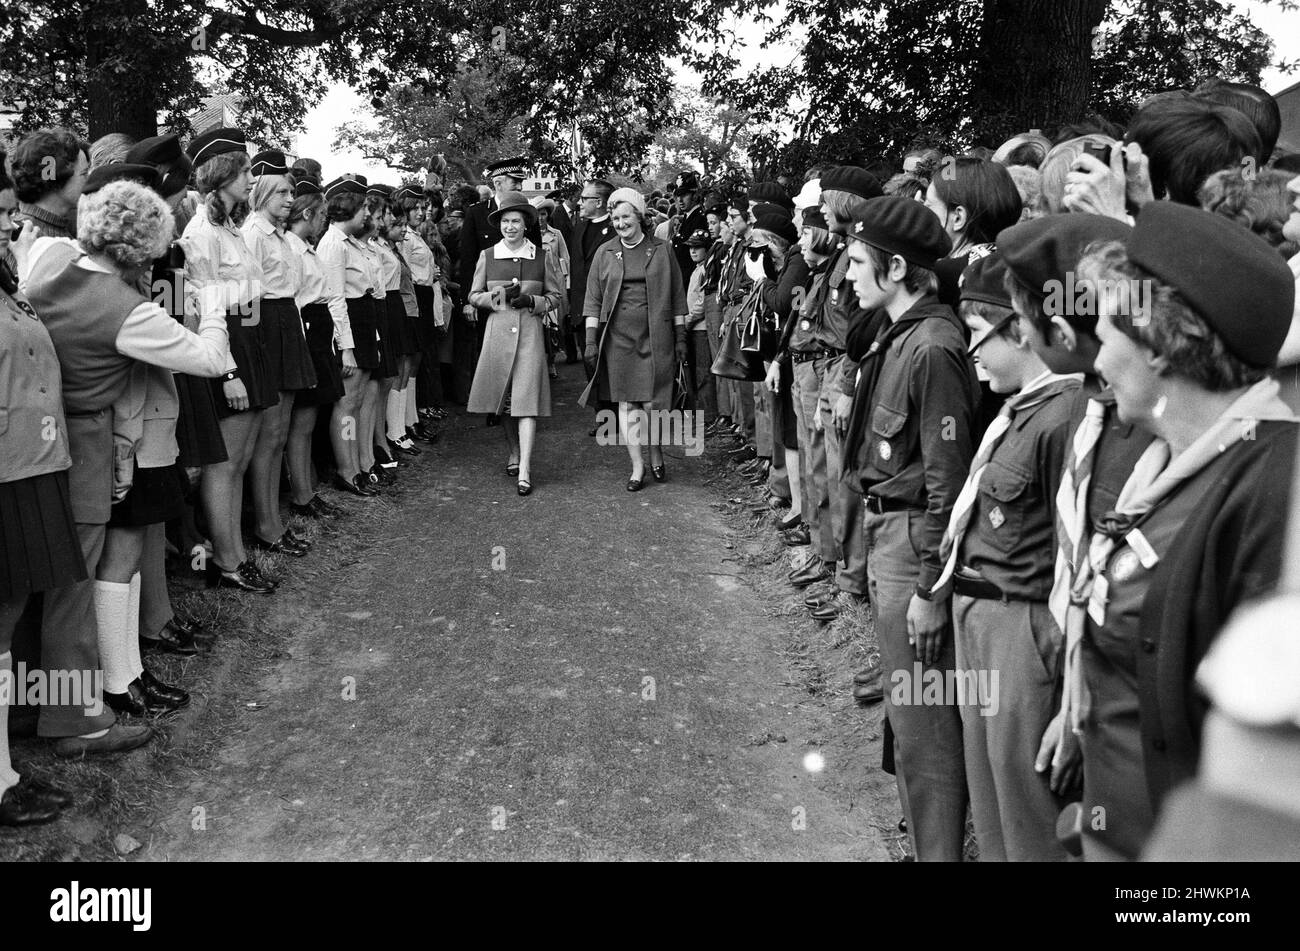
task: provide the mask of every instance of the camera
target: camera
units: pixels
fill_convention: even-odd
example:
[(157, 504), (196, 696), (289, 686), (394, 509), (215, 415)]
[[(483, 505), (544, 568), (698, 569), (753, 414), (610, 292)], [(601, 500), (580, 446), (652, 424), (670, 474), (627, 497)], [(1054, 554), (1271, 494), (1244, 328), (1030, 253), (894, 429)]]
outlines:
[[(1086, 143), (1083, 148), (1083, 152), (1096, 158), (1109, 168), (1111, 163), (1113, 151), (1116, 146), (1098, 144), (1094, 143)], [(1127, 167), (1127, 155), (1122, 145), (1117, 146), (1121, 149), (1122, 162), (1125, 168)]]

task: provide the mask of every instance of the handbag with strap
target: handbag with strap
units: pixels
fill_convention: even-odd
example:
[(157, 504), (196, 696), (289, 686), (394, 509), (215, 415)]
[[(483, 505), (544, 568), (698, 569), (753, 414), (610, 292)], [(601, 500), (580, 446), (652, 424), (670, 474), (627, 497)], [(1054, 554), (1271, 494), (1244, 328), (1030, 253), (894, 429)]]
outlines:
[(741, 346), (739, 316), (724, 324), (720, 332), (720, 341), (718, 353), (709, 371), (719, 377), (746, 382), (760, 382), (766, 377), (762, 359), (757, 352), (744, 350)]
[(760, 286), (756, 284), (743, 303), (737, 319), (742, 350), (756, 354), (763, 360), (770, 360), (775, 356), (779, 343), (779, 336), (774, 317), (762, 304), (759, 294)]

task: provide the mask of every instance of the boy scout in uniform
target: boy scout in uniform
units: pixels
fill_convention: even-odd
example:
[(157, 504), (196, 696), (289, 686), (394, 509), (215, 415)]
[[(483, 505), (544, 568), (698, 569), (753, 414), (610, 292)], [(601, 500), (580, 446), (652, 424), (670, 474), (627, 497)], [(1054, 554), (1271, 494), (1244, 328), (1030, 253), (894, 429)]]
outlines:
[(1067, 857), (1054, 832), (1061, 805), (1033, 766), (1043, 734), (1058, 710), (1062, 636), (1047, 606), (1054, 576), (1055, 554), (1053, 504), (1060, 476), (1073, 400), (1083, 375), (1057, 375), (1048, 369), (1019, 330), (1004, 281), (1008, 270), (996, 251), (968, 267), (961, 278), (961, 314), (972, 335), (970, 352), (987, 373), (992, 392), (1009, 396), (983, 438), (953, 509), (943, 547), (944, 571), (933, 591), (937, 597), (951, 588), (966, 774), (981, 861), (1063, 861)]
[(883, 673), (887, 715), (894, 734), (894, 766), (914, 854), (921, 861), (959, 861), (962, 856), (967, 801), (960, 718), (953, 696), (922, 690), (922, 682), (951, 682), (955, 667), (949, 599), (931, 593), (941, 574), (940, 543), (971, 460), (973, 422), (979, 388), (962, 327), (952, 309), (938, 302), (933, 267), (951, 248), (937, 217), (919, 202), (892, 196), (871, 199), (848, 229), (849, 277), (863, 309), (883, 308), (889, 318), (862, 364), (852, 405), (844, 456), (845, 478), (855, 480), (863, 494), (863, 526), (867, 547), (867, 574)]

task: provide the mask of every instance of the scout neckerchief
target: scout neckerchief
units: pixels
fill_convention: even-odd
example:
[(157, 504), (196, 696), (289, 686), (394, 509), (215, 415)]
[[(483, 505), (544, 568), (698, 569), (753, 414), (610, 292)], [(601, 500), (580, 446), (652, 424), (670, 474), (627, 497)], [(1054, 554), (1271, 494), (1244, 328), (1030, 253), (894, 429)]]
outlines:
[(937, 598), (949, 583), (956, 569), (962, 540), (970, 521), (978, 494), (979, 483), (991, 458), (1011, 426), (1016, 412), (1040, 405), (1054, 397), (1056, 392), (1043, 392), (1049, 385), (1058, 381), (1081, 380), (1080, 374), (1066, 375), (1056, 374), (1048, 370), (1029, 382), (1011, 399), (1006, 402), (998, 415), (986, 431), (970, 467), (968, 476), (954, 503), (948, 526), (941, 544), (940, 557), (945, 566), (931, 590), (931, 595)]
[[(1065, 679), (1062, 704), (1067, 723), (1077, 734), (1089, 715), (1089, 701), (1081, 664), (1081, 645), (1085, 628), (1085, 612), (1099, 627), (1105, 624), (1108, 582), (1103, 574), (1114, 551), (1122, 542), (1133, 549), (1145, 569), (1152, 570), (1160, 558), (1137, 525), (1187, 481), (1238, 442), (1252, 437), (1255, 423), (1267, 420), (1295, 420), (1293, 414), (1280, 398), (1277, 380), (1268, 378), (1252, 386), (1177, 458), (1170, 460), (1168, 444), (1158, 438), (1145, 450), (1120, 494), (1114, 511), (1097, 520), (1097, 530), (1092, 533), (1087, 557), (1077, 563), (1063, 629), (1066, 639)], [(1075, 509), (1086, 503), (1086, 493), (1072, 501)]]

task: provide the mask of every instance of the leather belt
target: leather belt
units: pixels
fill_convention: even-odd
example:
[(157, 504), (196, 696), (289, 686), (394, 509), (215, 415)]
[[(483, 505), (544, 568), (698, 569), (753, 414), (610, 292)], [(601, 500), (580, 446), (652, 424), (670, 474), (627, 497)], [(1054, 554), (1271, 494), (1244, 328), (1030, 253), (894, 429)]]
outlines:
[(867, 494), (864, 499), (864, 505), (870, 511), (876, 514), (884, 514), (892, 512), (915, 510), (920, 510), (919, 506), (905, 502), (883, 498)]
[(830, 359), (835, 359), (846, 352), (843, 350), (837, 350), (829, 347), (820, 350), (808, 351), (791, 351), (791, 358), (794, 363), (799, 364), (823, 358)]
[(959, 573), (953, 576), (953, 593), (973, 598), (1004, 601), (1008, 600), (1004, 592), (995, 584), (982, 578), (966, 576)]

